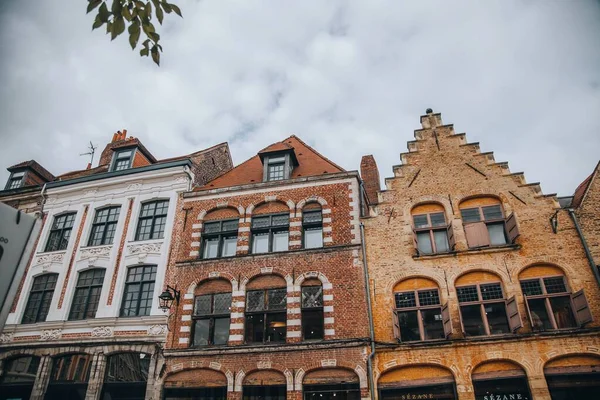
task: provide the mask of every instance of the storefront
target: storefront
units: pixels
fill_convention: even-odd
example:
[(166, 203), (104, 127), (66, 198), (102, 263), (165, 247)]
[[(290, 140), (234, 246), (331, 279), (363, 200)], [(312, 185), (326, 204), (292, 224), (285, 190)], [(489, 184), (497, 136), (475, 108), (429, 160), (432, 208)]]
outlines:
[(312, 371), (305, 375), (303, 381), (303, 400), (357, 400), (361, 399), (359, 378), (353, 371), (334, 368), (336, 369), (323, 369)]
[(379, 400), (454, 400), (458, 399), (456, 391), (456, 387), (453, 375), (450, 371), (442, 367), (428, 365), (400, 367), (382, 374), (378, 381)]
[(4, 371), (0, 379), (0, 400), (25, 400), (30, 398), (36, 376), (40, 362), (40, 358), (35, 356), (22, 356), (6, 360), (4, 366)]
[(87, 354), (70, 354), (55, 357), (52, 361), (52, 369), (46, 393), (44, 398), (48, 400), (64, 399), (75, 400), (84, 400), (86, 395), (91, 366), (91, 355)]
[(572, 356), (553, 360), (545, 365), (544, 372), (548, 387), (552, 400), (561, 400), (600, 399), (600, 358), (592, 356)]
[(163, 395), (163, 400), (226, 400), (227, 396), (227, 379), (225, 375), (218, 371), (207, 369), (193, 369), (180, 372), (170, 375), (165, 379)]
[(286, 378), (282, 373), (272, 370), (262, 370), (250, 374), (245, 377), (243, 387), (243, 400), (285, 400), (287, 394), (286, 387)]
[(525, 372), (519, 365), (506, 361), (493, 361), (481, 364), (474, 369), (471, 376), (476, 400), (532, 400), (527, 377)]
[(106, 369), (101, 399), (104, 400), (141, 400), (145, 399), (146, 390), (150, 360), (150, 355), (142, 353), (117, 353), (107, 357)]

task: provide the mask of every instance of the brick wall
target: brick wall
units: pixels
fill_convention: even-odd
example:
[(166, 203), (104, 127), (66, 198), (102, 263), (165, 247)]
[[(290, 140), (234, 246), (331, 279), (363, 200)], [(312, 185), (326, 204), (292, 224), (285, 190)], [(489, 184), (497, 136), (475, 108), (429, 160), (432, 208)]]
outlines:
[(580, 206), (576, 211), (576, 215), (583, 231), (589, 248), (596, 265), (600, 267), (600, 175), (600, 164), (596, 169), (595, 173), (591, 181), (586, 194)]

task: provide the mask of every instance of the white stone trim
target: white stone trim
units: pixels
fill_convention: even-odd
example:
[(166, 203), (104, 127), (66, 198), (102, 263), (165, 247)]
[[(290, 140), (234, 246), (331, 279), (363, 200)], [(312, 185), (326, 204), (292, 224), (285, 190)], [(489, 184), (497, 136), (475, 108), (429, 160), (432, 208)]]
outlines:
[(194, 299), (194, 294), (192, 293), (185, 293), (184, 295), (184, 299), (188, 300), (190, 299)]
[(238, 230), (238, 232), (250, 232), (251, 228), (250, 230), (250, 227), (239, 227)]
[(301, 326), (301, 320), (299, 319), (288, 319), (287, 322), (287, 326)]
[(322, 285), (324, 290), (328, 290), (332, 289), (332, 284), (330, 282), (326, 282), (326, 284), (324, 281), (323, 285)]
[(236, 246), (236, 251), (247, 251), (249, 250), (249, 246), (247, 245)]
[(229, 340), (232, 341), (242, 341), (243, 339), (243, 335), (238, 334), (234, 335), (229, 334)]
[(199, 251), (195, 250), (191, 251), (190, 250), (189, 256), (191, 257), (195, 257), (199, 256)]
[(193, 247), (200, 247), (200, 244), (202, 243), (198, 242), (191, 242), (190, 246)]
[(182, 321), (191, 321), (191, 315), (182, 315), (181, 320)]
[(193, 305), (191, 304), (184, 304), (183, 306), (183, 310), (193, 310)]
[(242, 312), (233, 312), (230, 314), (230, 318), (242, 318), (244, 317), (244, 313)]
[(197, 223), (192, 225), (192, 229), (196, 230), (197, 229), (202, 229), (203, 225), (202, 223)]
[(322, 209), (322, 214), (331, 214), (331, 209), (327, 208), (328, 209)]
[(297, 337), (301, 337), (302, 332), (300, 331), (288, 331), (287, 333), (287, 337), (292, 337), (296, 338)]
[(330, 306), (324, 306), (323, 309), (324, 312), (333, 312), (334, 308), (332, 305), (328, 305)]
[(236, 307), (240, 307), (241, 308), (245, 307), (245, 301), (234, 301), (233, 303), (232, 301), (232, 306)]
[(197, 238), (201, 237), (201, 232), (192, 232), (191, 237), (193, 238)]
[(324, 331), (324, 335), (327, 336), (334, 336), (335, 334), (335, 329), (325, 329)]
[(325, 317), (324, 320), (324, 324), (333, 324), (334, 322), (334, 317)]
[(301, 309), (299, 308), (291, 308), (287, 310), (287, 314), (299, 314), (301, 313)]
[(300, 297), (294, 296), (292, 297), (287, 297), (287, 301), (288, 305), (290, 303), (299, 303), (300, 301)]
[(323, 295), (323, 300), (326, 301), (332, 301), (333, 299), (333, 295), (331, 294), (326, 294), (328, 295)]
[(290, 240), (289, 242), (289, 246), (297, 246), (302, 244), (301, 240)]
[(329, 216), (328, 218), (324, 218), (322, 219), (322, 223), (331, 223), (332, 221), (332, 220)]
[(302, 226), (302, 222), (300, 221), (293, 221), (289, 223), (289, 226), (292, 227), (298, 227)]
[(242, 323), (234, 323), (230, 324), (230, 330), (237, 329), (242, 329), (244, 328), (244, 324)]
[(322, 228), (323, 232), (332, 232), (332, 227), (330, 226), (326, 226)]
[(181, 326), (180, 328), (180, 332), (191, 332), (191, 327), (189, 326)]
[(178, 344), (185, 344), (189, 343), (189, 338), (179, 338), (178, 342), (180, 343)]

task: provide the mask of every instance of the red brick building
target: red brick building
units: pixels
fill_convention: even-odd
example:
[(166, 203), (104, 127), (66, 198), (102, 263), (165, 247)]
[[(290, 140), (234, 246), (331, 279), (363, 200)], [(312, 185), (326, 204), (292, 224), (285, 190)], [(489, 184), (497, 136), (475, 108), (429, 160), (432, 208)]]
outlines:
[(179, 197), (166, 283), (177, 290), (170, 293), (181, 296), (172, 304), (167, 341), (164, 352), (165, 362), (158, 379), (163, 385), (163, 398), (175, 399), (209, 397), (235, 399), (269, 398), (276, 399), (324, 398), (355, 399), (368, 397), (367, 366), (369, 330), (363, 273), (359, 224), (362, 201), (360, 180), (357, 172), (346, 172), (296, 137), (292, 136), (262, 150), (255, 156), (203, 186)]

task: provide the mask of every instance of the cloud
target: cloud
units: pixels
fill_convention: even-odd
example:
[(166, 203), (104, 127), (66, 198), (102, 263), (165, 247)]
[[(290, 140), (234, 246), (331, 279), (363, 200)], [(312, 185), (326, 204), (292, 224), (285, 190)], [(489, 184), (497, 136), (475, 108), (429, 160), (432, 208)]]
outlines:
[[(525, 171), (529, 182), (541, 181), (544, 191), (568, 195), (592, 170), (599, 158), (600, 140), (600, 45), (600, 7), (599, 2), (494, 1), (423, 2), (365, 1), (178, 1), (185, 18), (168, 15), (160, 32), (165, 50), (160, 69), (131, 51), (125, 37), (112, 41), (99, 30), (91, 32), (92, 15), (86, 15), (83, 0), (43, 1), (11, 0), (0, 3), (0, 159), (2, 168), (27, 159), (35, 159), (55, 174), (85, 167), (89, 159), (81, 156), (90, 140), (102, 148), (116, 130), (124, 128), (141, 139), (157, 158), (181, 155), (227, 140), (237, 164), (267, 145), (294, 133), (346, 169), (358, 169), (362, 154), (374, 154), (383, 178), (391, 173), (426, 108), (441, 112), (445, 123), (454, 123), (457, 132), (466, 132), (470, 141), (479, 141), (483, 151), (494, 151), (498, 161), (509, 161), (512, 171)], [(3, 183), (9, 175), (2, 170), (0, 179)]]

